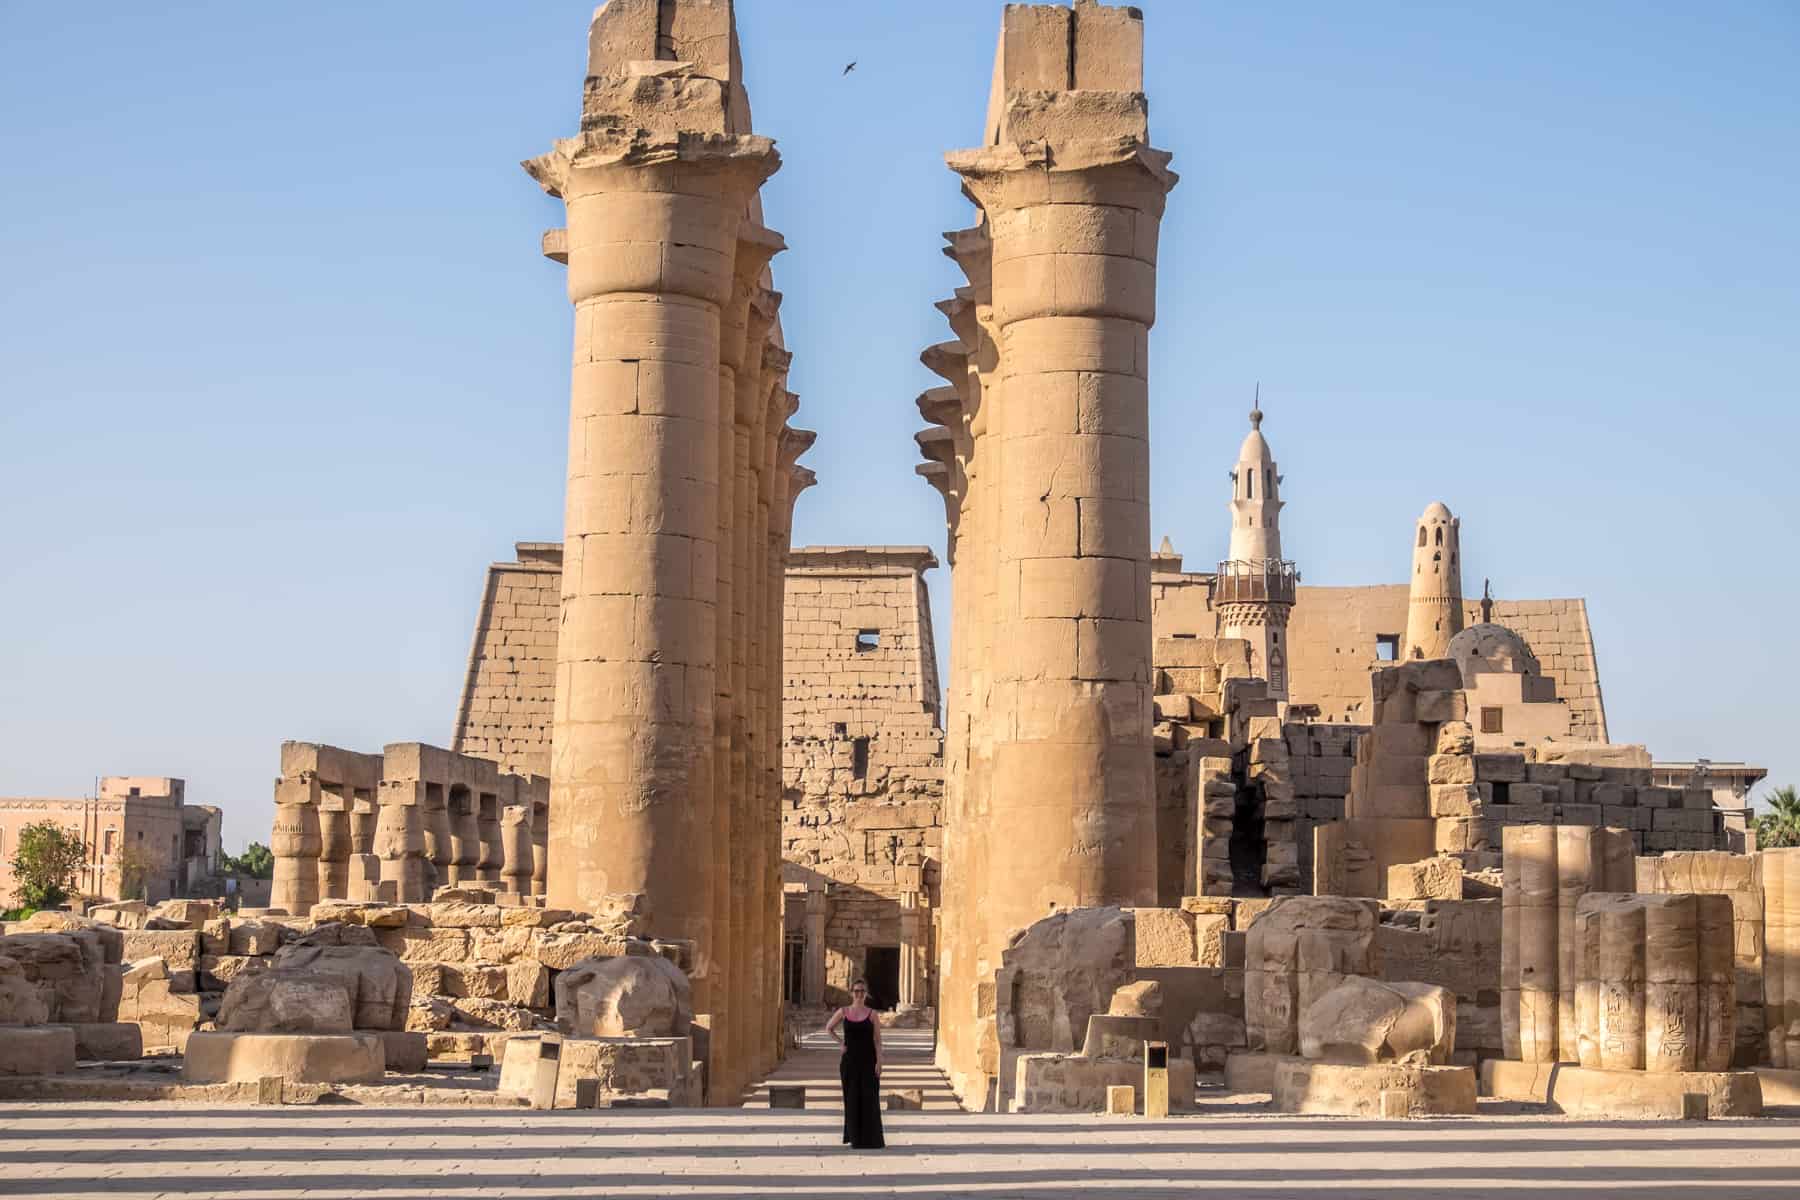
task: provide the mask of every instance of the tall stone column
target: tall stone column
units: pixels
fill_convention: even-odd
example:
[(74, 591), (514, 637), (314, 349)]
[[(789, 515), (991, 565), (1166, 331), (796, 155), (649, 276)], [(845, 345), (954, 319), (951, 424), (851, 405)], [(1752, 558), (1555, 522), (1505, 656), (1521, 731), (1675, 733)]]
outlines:
[[(1007, 647), (994, 663), (993, 692), (981, 720), (992, 731), (993, 759), (987, 790), (988, 878), (995, 882), (981, 904), (989, 944), (1059, 908), (1156, 903), (1150, 696), (1147, 335), (1154, 316), (1156, 235), (1166, 194), (1175, 181), (1165, 153), (1150, 148), (1141, 87), (1141, 25), (1125, 9), (1008, 7), (993, 145), (948, 157), (986, 216), (992, 247), (992, 301), (1000, 351), (1002, 423), (994, 447), (999, 471), (996, 521), (997, 619)], [(1064, 62), (1048, 78), (1027, 44)]]
[[(740, 681), (745, 653), (738, 590), (747, 585), (737, 547), (744, 520), (739, 498), (748, 469), (745, 440), (738, 436), (739, 412), (748, 410), (763, 383), (762, 359), (772, 317), (762, 299), (765, 292), (761, 282), (771, 258), (786, 247), (778, 235), (747, 218), (739, 227), (730, 297), (723, 309), (719, 379), (718, 441), (720, 492), (717, 523), (715, 653), (713, 876), (716, 881), (712, 917), (720, 948), (709, 966), (725, 996), (743, 997), (750, 953), (744, 945), (743, 857), (737, 846), (744, 831), (747, 708)], [(713, 1015), (710, 1054), (715, 1069), (713, 1087), (736, 1091), (742, 1079), (724, 1077), (727, 1064), (742, 1070), (739, 1022)]]
[(320, 859), (323, 846), (320, 817), (320, 788), (316, 777), (309, 773), (301, 777), (280, 779), (276, 785), (274, 821), (272, 825), (271, 850), (275, 859), (270, 905), (291, 915), (305, 917), (320, 898)]
[(914, 890), (901, 893), (899, 919), (900, 963), (898, 1005), (903, 1008), (917, 1007), (924, 1002), (929, 927), (928, 913), (921, 905), (921, 894)]
[[(531, 805), (532, 809), (531, 832), (532, 848), (531, 894), (541, 898), (547, 896), (547, 881), (549, 810), (546, 790), (540, 798), (534, 798)], [(532, 776), (533, 785), (542, 785), (547, 783), (544, 777)]]
[(351, 852), (350, 817), (346, 801), (340, 797), (326, 795), (321, 797), (319, 816), (321, 850), (318, 862), (318, 886), (320, 899), (346, 899), (349, 893)]
[(379, 899), (380, 861), (374, 850), (379, 821), (378, 807), (373, 793), (359, 792), (352, 802), (350, 817), (352, 852), (349, 867), (349, 877), (346, 897), (353, 901), (374, 901)]
[(817, 1006), (825, 1003), (825, 940), (829, 905), (827, 893), (822, 885), (812, 885), (805, 894), (805, 938), (802, 967), (802, 992), (804, 1004)]
[(429, 866), (426, 900), (438, 888), (455, 882), (458, 871), (455, 827), (450, 815), (446, 791), (442, 784), (423, 781), (419, 809), (424, 841), (424, 857)]
[[(753, 192), (778, 164), (771, 141), (752, 135), (732, 53), (731, 5), (614, 0), (595, 16), (581, 133), (526, 166), (567, 208), (568, 285), (576, 322), (562, 607), (552, 758), (548, 885), (551, 904), (590, 910), (608, 893), (642, 894), (659, 935), (694, 940), (703, 962), (714, 953), (714, 717), (719, 524), (721, 311), (731, 296), (738, 231)], [(704, 1010), (714, 1003), (701, 979), (694, 1002)]]
[(478, 868), (482, 855), (482, 842), (474, 796), (466, 791), (457, 791), (449, 802), (448, 817), (451, 845), (448, 883), (460, 886), (471, 885), (479, 881)]
[(533, 858), (531, 811), (530, 803), (508, 804), (502, 811), (499, 823), (501, 835), (503, 863), (501, 877), (505, 892), (512, 895), (530, 895)]
[(765, 633), (764, 670), (766, 677), (763, 734), (768, 751), (761, 792), (766, 851), (761, 880), (761, 937), (765, 1004), (762, 1034), (763, 1062), (770, 1066), (781, 1057), (783, 1018), (781, 975), (784, 938), (782, 919), (783, 784), (781, 759), (782, 735), (782, 704), (785, 654), (784, 643), (785, 590), (794, 507), (801, 492), (814, 484), (816, 476), (797, 461), (816, 441), (814, 432), (787, 427), (786, 422), (798, 408), (798, 398), (780, 389), (785, 398), (774, 463), (766, 556), (764, 621)]
[(498, 795), (485, 793), (476, 796), (479, 849), (477, 877), (480, 882), (491, 887), (502, 883), (505, 852)]
[(769, 702), (767, 673), (768, 630), (766, 625), (768, 576), (767, 540), (776, 455), (775, 448), (786, 403), (785, 381), (789, 358), (784, 354), (766, 358), (766, 365), (775, 375), (775, 385), (763, 393), (750, 422), (749, 443), (752, 477), (746, 499), (745, 695), (748, 707), (748, 750), (744, 849), (747, 877), (744, 895), (748, 924), (744, 942), (747, 958), (747, 1003), (742, 1014), (747, 1070), (760, 1075), (768, 1063), (762, 1032), (767, 1020), (770, 981), (765, 960), (765, 923), (768, 911), (764, 888), (770, 864), (769, 845), (770, 819), (765, 780), (772, 753), (781, 743), (769, 741), (766, 718)]
[(1166, 193), (1175, 181), (1166, 154), (1150, 147), (1142, 80), (1142, 19), (1137, 10), (1078, 0), (1075, 6), (1007, 5), (981, 148), (947, 157), (983, 217), (975, 229), (950, 235), (950, 252), (971, 280), (946, 312), (960, 336), (962, 367), (927, 362), (962, 393), (969, 438), (959, 515), (957, 592), (969, 598), (965, 619), (953, 622), (954, 699), (965, 711), (952, 717), (946, 867), (939, 995), (943, 1016), (939, 1058), (965, 1102), (978, 1103), (999, 1064), (992, 979), (1007, 935), (1055, 909), (1106, 903), (1154, 904), (1155, 866), (1150, 697), (1147, 332), (1154, 319), (1155, 246)]
[(429, 900), (432, 889), (432, 867), (426, 855), (422, 814), (425, 785), (414, 780), (384, 780), (380, 785), (378, 824), (374, 842), (374, 852), (380, 860), (380, 900), (392, 903), (415, 903)]
[(1778, 1068), (1800, 1070), (1800, 848), (1767, 849), (1758, 854), (1764, 915), (1764, 939), (1763, 999), (1769, 1063)]

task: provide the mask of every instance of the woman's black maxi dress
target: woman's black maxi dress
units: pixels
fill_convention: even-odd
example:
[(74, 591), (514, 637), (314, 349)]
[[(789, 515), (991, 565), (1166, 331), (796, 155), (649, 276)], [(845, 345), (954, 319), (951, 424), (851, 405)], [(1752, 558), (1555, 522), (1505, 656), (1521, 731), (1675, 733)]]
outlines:
[(881, 1123), (879, 1089), (876, 1064), (874, 1017), (859, 1021), (846, 1017), (842, 1024), (845, 1040), (840, 1066), (844, 1111), (843, 1141), (854, 1148), (865, 1149), (885, 1148)]

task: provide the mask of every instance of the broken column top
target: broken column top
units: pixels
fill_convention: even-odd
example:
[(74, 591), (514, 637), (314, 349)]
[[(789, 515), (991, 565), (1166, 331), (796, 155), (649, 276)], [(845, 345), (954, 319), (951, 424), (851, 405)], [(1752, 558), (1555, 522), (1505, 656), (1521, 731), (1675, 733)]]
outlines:
[(1004, 10), (984, 139), (986, 145), (1046, 138), (1049, 127), (1043, 119), (1051, 114), (1062, 136), (1148, 138), (1147, 111), (1143, 96), (1143, 18), (1139, 8), (1101, 5), (1097, 0), (1076, 0), (1074, 7), (1040, 4), (1008, 4)]
[[(589, 32), (588, 72), (590, 100), (596, 96), (595, 82), (685, 76), (717, 84), (722, 133), (750, 133), (750, 118), (732, 0), (610, 0), (596, 10)], [(667, 108), (669, 96), (654, 89), (631, 89), (627, 94), (647, 107), (642, 116), (654, 116)], [(600, 88), (610, 106), (621, 98), (617, 92)], [(584, 128), (593, 112), (592, 105), (584, 115)]]
[(609, 0), (596, 11), (589, 32), (589, 50), (579, 137), (557, 141), (552, 152), (522, 164), (550, 194), (561, 196), (572, 166), (613, 162), (638, 163), (700, 157), (766, 159), (765, 176), (777, 163), (770, 140), (753, 136), (735, 24), (733, 0)]

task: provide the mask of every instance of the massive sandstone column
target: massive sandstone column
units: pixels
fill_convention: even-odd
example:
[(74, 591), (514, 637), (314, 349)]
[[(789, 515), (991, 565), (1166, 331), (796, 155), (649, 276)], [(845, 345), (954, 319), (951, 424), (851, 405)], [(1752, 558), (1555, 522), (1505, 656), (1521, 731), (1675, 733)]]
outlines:
[[(581, 132), (525, 166), (567, 208), (568, 289), (576, 314), (562, 604), (553, 733), (549, 890), (551, 903), (590, 910), (608, 893), (642, 893), (660, 935), (694, 939), (703, 963), (712, 954), (713, 719), (718, 538), (721, 308), (730, 299), (738, 231), (752, 193), (778, 165), (772, 142), (750, 134), (739, 103), (730, 6), (614, 0), (594, 16)], [(712, 40), (697, 37), (685, 48), (695, 59), (673, 62), (666, 9), (723, 22)]]
[[(975, 518), (994, 590), (978, 600), (992, 633), (985, 648), (966, 620), (952, 630), (976, 649), (957, 658), (963, 677), (951, 694), (969, 709), (950, 767), (957, 780), (946, 853), (965, 882), (946, 895), (942, 987), (947, 1036), (940, 1058), (965, 1101), (978, 1102), (998, 1064), (993, 1038), (992, 972), (1007, 935), (1056, 909), (1098, 904), (1151, 904), (1156, 900), (1150, 696), (1147, 335), (1154, 316), (1156, 243), (1165, 196), (1176, 181), (1165, 153), (1150, 148), (1142, 81), (1142, 20), (1137, 11), (1080, 0), (1073, 8), (1013, 4), (1005, 8), (983, 147), (947, 157), (982, 214), (982, 227), (951, 250), (983, 297), (967, 296), (998, 350), (992, 387), (983, 381), (984, 426), (971, 449), (982, 479), (960, 503), (960, 522)], [(970, 557), (970, 532), (959, 530), (959, 559)], [(955, 387), (957, 372), (932, 366)]]
[(565, 260), (576, 319), (562, 605), (553, 729), (547, 877), (549, 903), (591, 911), (606, 894), (642, 895), (655, 933), (696, 943), (695, 1004), (711, 1028), (709, 1090), (727, 1103), (773, 1054), (774, 954), (779, 948), (779, 854), (769, 852), (779, 803), (769, 721), (779, 722), (779, 656), (769, 658), (782, 605), (769, 603), (770, 477), (788, 406), (771, 418), (771, 338), (779, 341), (767, 264), (783, 243), (762, 225), (757, 189), (779, 164), (771, 140), (752, 134), (730, 0), (612, 0), (594, 16), (581, 132), (525, 166), (567, 209), (568, 227), (552, 256)]
[(1800, 1069), (1800, 848), (1762, 850), (1758, 856), (1763, 902), (1765, 943), (1764, 950), (1763, 998), (1769, 1063), (1778, 1068)]
[[(715, 759), (713, 869), (715, 884), (713, 918), (721, 946), (714, 963), (717, 976), (734, 996), (749, 967), (743, 939), (749, 926), (741, 888), (742, 871), (739, 847), (754, 799), (746, 785), (745, 709), (741, 678), (746, 649), (739, 619), (738, 588), (745, 587), (737, 544), (747, 518), (740, 510), (740, 478), (747, 472), (746, 447), (738, 433), (739, 415), (763, 391), (763, 353), (774, 316), (763, 284), (771, 258), (786, 247), (777, 233), (747, 219), (739, 227), (731, 296), (723, 311), (718, 438), (721, 487), (718, 510), (714, 743)], [(710, 1032), (718, 1058), (738, 1063), (742, 1031), (715, 1013)], [(739, 1004), (730, 1015), (741, 1019), (745, 1007)], [(743, 1081), (719, 1080), (728, 1089)]]

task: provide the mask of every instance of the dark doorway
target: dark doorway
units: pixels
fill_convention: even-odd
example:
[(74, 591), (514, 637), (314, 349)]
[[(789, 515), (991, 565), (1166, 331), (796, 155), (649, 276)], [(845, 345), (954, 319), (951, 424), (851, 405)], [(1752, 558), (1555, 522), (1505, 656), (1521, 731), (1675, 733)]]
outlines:
[(790, 1004), (802, 1002), (804, 983), (804, 959), (805, 945), (803, 936), (790, 934), (785, 936), (784, 972), (785, 1002)]
[(898, 947), (871, 946), (866, 948), (864, 974), (869, 987), (869, 1007), (884, 1011), (892, 1009), (897, 1002), (898, 995), (900, 956)]

